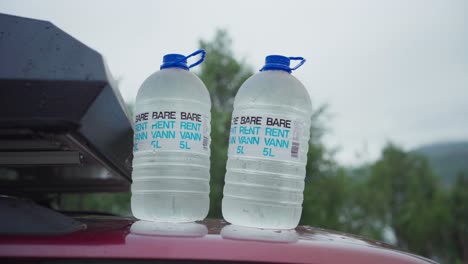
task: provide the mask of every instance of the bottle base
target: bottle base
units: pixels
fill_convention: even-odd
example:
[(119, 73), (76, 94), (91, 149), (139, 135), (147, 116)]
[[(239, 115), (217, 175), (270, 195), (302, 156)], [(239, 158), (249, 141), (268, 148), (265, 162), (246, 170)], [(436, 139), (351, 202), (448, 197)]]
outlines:
[(241, 226), (268, 229), (292, 229), (298, 226), (303, 206), (268, 203), (264, 202), (258, 202), (240, 198), (225, 196), (222, 203), (222, 211), (224, 219), (229, 223)]
[(137, 219), (156, 222), (168, 222), (175, 223), (192, 222), (202, 220), (207, 216), (209, 208), (209, 198), (208, 194), (184, 193), (132, 193), (131, 204), (132, 213)]

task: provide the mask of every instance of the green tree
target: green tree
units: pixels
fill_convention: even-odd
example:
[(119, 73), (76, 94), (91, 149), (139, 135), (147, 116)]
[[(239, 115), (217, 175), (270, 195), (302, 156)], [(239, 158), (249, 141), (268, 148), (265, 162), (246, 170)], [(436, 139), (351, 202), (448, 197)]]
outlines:
[(370, 167), (370, 176), (366, 185), (367, 190), (363, 191), (360, 207), (363, 208), (369, 222), (378, 223), (381, 228), (391, 228), (395, 234), (398, 246), (405, 248), (422, 255), (430, 257), (444, 253), (448, 242), (445, 228), (450, 225), (450, 213), (447, 206), (447, 197), (443, 191), (428, 162), (424, 157), (406, 152), (390, 143), (383, 149), (382, 158)]
[(244, 61), (236, 59), (232, 49), (232, 40), (226, 30), (217, 30), (214, 37), (211, 41), (199, 40), (199, 47), (206, 50), (207, 55), (205, 60), (201, 65), (199, 75), (207, 87), (210, 93), (212, 102), (212, 108), (213, 112), (231, 113), (233, 109), (233, 103), (235, 95), (243, 82), (253, 74), (252, 69)]
[(328, 105), (319, 105), (318, 107), (314, 107), (312, 112), (310, 133), (311, 137), (309, 143), (308, 157), (307, 161), (303, 208), (300, 224), (313, 226), (348, 232), (352, 231), (352, 223), (348, 218), (348, 210), (352, 207), (353, 199), (353, 189), (355, 185), (352, 178), (347, 174), (346, 170), (335, 161), (334, 156), (336, 150), (327, 148), (323, 142), (323, 136), (329, 131), (326, 125), (330, 118), (328, 111)]
[(349, 223), (345, 213), (350, 206), (353, 185), (352, 178), (346, 175), (343, 169), (338, 168), (331, 171), (321, 171), (317, 174), (310, 176), (306, 181), (304, 196), (303, 210), (301, 220), (301, 225), (308, 225), (347, 232), (351, 232)]
[(207, 51), (206, 60), (202, 63), (198, 74), (207, 87), (210, 93), (212, 102), (211, 121), (211, 167), (210, 171), (211, 177), (210, 185), (211, 189), (210, 196), (210, 210), (209, 217), (218, 218), (222, 218), (221, 211), (221, 206), (222, 192), (224, 184), (224, 177), (226, 170), (228, 140), (233, 101), (236, 93), (244, 81), (254, 73), (242, 60), (237, 60), (234, 55), (232, 49), (232, 40), (225, 30), (218, 30), (212, 40), (208, 41), (200, 39), (199, 46)]
[(57, 209), (68, 211), (73, 211), (78, 212), (82, 211), (100, 214), (112, 214), (126, 216), (131, 216), (130, 203), (130, 192), (123, 192), (121, 193), (69, 193), (61, 194), (59, 198)]
[(451, 239), (454, 243), (455, 254), (457, 259), (459, 263), (468, 263), (468, 176), (463, 172), (459, 172), (451, 195), (451, 212), (453, 216), (453, 220), (454, 222), (452, 226)]

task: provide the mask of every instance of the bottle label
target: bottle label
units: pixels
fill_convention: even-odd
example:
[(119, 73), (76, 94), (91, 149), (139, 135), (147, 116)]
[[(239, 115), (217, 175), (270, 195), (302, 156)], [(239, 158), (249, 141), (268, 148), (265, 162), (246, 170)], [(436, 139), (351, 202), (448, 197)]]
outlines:
[(291, 161), (297, 161), (301, 159), (300, 147), (305, 121), (298, 119), (293, 119), (285, 117), (265, 115), (261, 116), (253, 116), (241, 115), (232, 117), (229, 141), (229, 156), (242, 156), (259, 157), (278, 160)]
[(152, 112), (145, 112), (135, 115), (134, 140), (133, 153), (142, 152), (175, 151), (184, 151), (204, 153), (208, 155), (210, 148), (210, 117), (199, 113), (179, 111), (156, 111)]

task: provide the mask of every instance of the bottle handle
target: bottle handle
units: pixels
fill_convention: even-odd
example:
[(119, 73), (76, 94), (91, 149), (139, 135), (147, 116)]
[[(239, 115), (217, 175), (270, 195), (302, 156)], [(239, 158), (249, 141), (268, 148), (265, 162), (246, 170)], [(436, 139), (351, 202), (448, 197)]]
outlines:
[(302, 57), (289, 57), (290, 60), (300, 60), (300, 62), (295, 66), (289, 69), (292, 71), (297, 69), (303, 65), (306, 61), (307, 60)]
[(194, 67), (198, 65), (204, 61), (206, 55), (206, 51), (202, 49), (200, 49), (187, 56), (184, 58), (187, 60), (191, 57), (195, 56), (199, 54), (201, 54), (201, 56), (199, 60), (192, 64), (187, 67), (190, 68)]

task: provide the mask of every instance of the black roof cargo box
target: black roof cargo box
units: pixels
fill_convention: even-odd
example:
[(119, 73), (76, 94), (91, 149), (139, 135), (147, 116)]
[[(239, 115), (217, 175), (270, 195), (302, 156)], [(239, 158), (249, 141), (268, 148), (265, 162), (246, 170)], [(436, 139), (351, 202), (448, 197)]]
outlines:
[(64, 192), (127, 191), (131, 182), (131, 169), (133, 129), (124, 103), (102, 56), (49, 22), (8, 15), (0, 14), (0, 192)]

